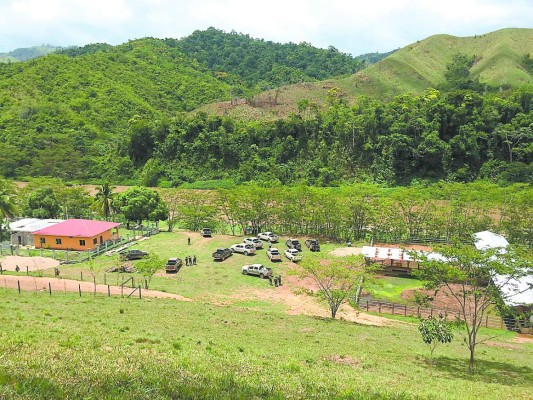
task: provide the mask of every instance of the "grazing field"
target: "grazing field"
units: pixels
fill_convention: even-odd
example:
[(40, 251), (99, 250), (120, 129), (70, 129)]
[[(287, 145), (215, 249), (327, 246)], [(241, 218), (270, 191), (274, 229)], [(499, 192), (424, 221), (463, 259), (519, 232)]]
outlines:
[[(242, 238), (220, 235), (204, 239), (194, 232), (159, 233), (133, 247), (158, 254), (161, 258), (197, 256), (198, 266), (183, 267), (177, 275), (166, 275), (163, 271), (155, 275), (149, 288), (182, 295), (193, 300), (189, 302), (171, 299), (110, 297), (75, 293), (19, 292), (11, 289), (0, 289), (0, 398), (100, 398), (149, 399), (169, 398), (249, 399), (258, 398), (433, 399), (529, 399), (532, 390), (533, 374), (530, 361), (533, 357), (533, 342), (506, 331), (482, 331), (485, 337), (497, 335), (478, 348), (478, 371), (473, 375), (467, 374), (468, 354), (458, 335), (452, 344), (438, 347), (433, 361), (410, 319), (388, 319), (356, 312), (347, 306), (341, 314), (342, 320), (329, 321), (327, 306), (309, 292), (314, 288), (312, 282), (300, 276), (300, 267), (290, 262), (270, 263), (262, 249), (253, 258), (235, 254), (223, 262), (213, 262), (210, 256), (214, 249), (240, 242)], [(60, 267), (61, 277), (78, 279), (104, 281), (104, 271), (118, 262), (114, 257), (100, 256), (90, 263)], [(240, 267), (248, 263), (265, 263), (283, 276), (283, 286), (275, 288), (268, 281), (240, 274)], [(389, 278), (374, 289), (385, 297), (397, 298), (402, 289), (418, 285), (418, 281)], [(311, 253), (304, 247), (304, 257), (322, 257), (340, 246), (333, 243), (322, 243), (322, 253)], [(105, 279), (111, 284), (133, 275), (137, 281), (141, 275), (105, 273)], [(41, 274), (51, 276), (53, 271), (43, 270)], [(276, 247), (286, 249), (283, 240)]]
[(250, 305), (218, 306), (200, 301), (192, 303), (160, 299), (129, 299), (86, 296), (82, 298), (67, 294), (23, 293), (2, 289), (0, 293), (0, 398), (319, 398), (404, 399), (417, 398), (440, 399), (528, 399), (531, 393), (533, 344), (516, 342), (513, 333), (506, 333), (479, 348), (478, 373), (471, 376), (466, 373), (467, 361), (466, 352), (459, 340), (437, 349), (434, 364), (428, 358), (428, 351), (418, 336), (416, 325), (398, 322), (388, 327), (377, 327), (304, 316), (289, 316), (275, 309)]

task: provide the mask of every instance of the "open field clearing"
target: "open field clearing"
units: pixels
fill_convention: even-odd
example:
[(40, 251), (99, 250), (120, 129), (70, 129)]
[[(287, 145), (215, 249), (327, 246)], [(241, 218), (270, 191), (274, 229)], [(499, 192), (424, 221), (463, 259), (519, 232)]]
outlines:
[[(211, 254), (215, 249), (240, 242), (243, 238), (215, 234), (213, 238), (202, 238), (198, 233), (178, 231), (171, 233), (163, 232), (132, 246), (156, 254), (163, 259), (196, 255), (199, 265), (182, 267), (178, 274), (167, 276), (162, 268), (152, 279), (150, 289), (173, 298), (121, 298), (115, 287), (108, 298), (104, 281), (113, 286), (131, 277), (140, 284), (142, 275), (104, 272), (119, 263), (116, 256), (101, 256), (88, 263), (59, 266), (61, 279), (53, 279), (53, 269), (43, 269), (26, 276), (24, 268), (18, 275), (8, 270), (0, 280), (0, 398), (192, 398), (248, 399), (252, 398), (443, 399), (529, 399), (532, 390), (533, 374), (530, 361), (533, 357), (533, 343), (530, 338), (499, 330), (481, 331), (489, 340), (479, 347), (476, 374), (467, 374), (468, 354), (458, 333), (452, 344), (438, 346), (433, 362), (412, 318), (391, 319), (356, 311), (344, 305), (335, 321), (330, 320), (327, 305), (314, 295), (315, 282), (302, 276), (299, 265), (286, 261), (271, 263), (262, 249), (254, 257), (234, 254), (223, 262), (212, 262)], [(371, 290), (375, 296), (398, 301), (403, 291), (420, 287), (416, 279), (385, 278)], [(240, 274), (241, 266), (252, 263), (263, 263), (283, 276), (283, 287), (270, 286), (268, 281)], [(32, 286), (38, 281), (40, 290), (19, 293), (4, 283), (8, 280), (28, 280)], [(323, 242), (321, 253), (312, 253), (304, 247), (304, 256), (321, 258), (342, 246)], [(64, 288), (77, 289), (78, 285), (87, 286), (81, 296)], [(47, 291), (48, 280), (55, 285), (51, 296)], [(89, 293), (95, 282), (99, 285), (97, 294)], [(275, 246), (284, 251), (284, 238)]]
[(381, 327), (303, 316), (290, 316), (264, 303), (245, 303), (230, 305), (216, 305), (203, 302), (185, 302), (168, 299), (128, 299), (88, 295), (80, 298), (75, 294), (49, 294), (0, 289), (0, 398), (284, 398), (457, 399), (528, 399), (531, 395), (533, 343), (515, 341), (513, 332), (497, 332), (500, 336), (480, 347), (477, 373), (471, 377), (466, 371), (467, 363), (466, 350), (457, 338), (451, 345), (438, 347), (433, 365), (428, 358), (429, 352), (420, 339), (415, 325), (404, 323)]

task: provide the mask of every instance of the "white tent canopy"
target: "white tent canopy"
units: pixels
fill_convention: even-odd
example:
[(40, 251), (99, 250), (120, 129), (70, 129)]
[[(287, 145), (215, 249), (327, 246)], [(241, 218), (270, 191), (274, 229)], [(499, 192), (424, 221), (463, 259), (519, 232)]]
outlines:
[[(523, 305), (529, 305), (533, 304), (533, 275), (526, 276), (519, 279), (509, 279), (509, 276), (496, 274), (492, 277), (495, 283), (501, 288), (505, 303), (512, 306)], [(485, 250), (495, 248), (505, 249), (509, 244), (507, 240), (502, 236), (489, 231), (483, 231), (474, 234), (475, 240), (475, 247), (480, 250)]]

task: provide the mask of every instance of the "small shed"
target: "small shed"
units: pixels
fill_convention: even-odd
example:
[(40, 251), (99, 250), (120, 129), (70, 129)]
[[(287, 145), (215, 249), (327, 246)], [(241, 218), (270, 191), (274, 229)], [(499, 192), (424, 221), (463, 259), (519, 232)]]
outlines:
[(59, 219), (48, 219), (26, 218), (9, 223), (9, 229), (11, 233), (11, 237), (10, 240), (12, 245), (21, 246), (33, 246), (34, 242), (33, 234), (34, 232), (57, 224), (63, 221)]

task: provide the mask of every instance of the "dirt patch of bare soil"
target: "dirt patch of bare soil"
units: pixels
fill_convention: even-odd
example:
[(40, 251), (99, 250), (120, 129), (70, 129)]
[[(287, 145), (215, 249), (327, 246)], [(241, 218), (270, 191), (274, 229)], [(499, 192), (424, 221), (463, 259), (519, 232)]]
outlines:
[(352, 247), (341, 247), (343, 248), (338, 248), (330, 252), (332, 255), (341, 257), (358, 255), (362, 253), (362, 248)]
[(400, 248), (409, 250), (413, 250), (428, 251), (430, 252), (433, 251), (433, 247), (424, 245), (408, 244), (401, 244), (381, 243), (374, 243), (373, 246), (376, 247), (396, 248)]
[(324, 357), (325, 360), (335, 363), (348, 366), (355, 367), (360, 365), (359, 361), (349, 356), (345, 355), (331, 355)]
[[(99, 293), (109, 294), (114, 296), (123, 294), (128, 296), (134, 289), (125, 287), (123, 289), (119, 286), (95, 285), (92, 283), (66, 279), (59, 279), (42, 277), (22, 276), (5, 275), (0, 277), (0, 287), (16, 289), (20, 285), (20, 290), (31, 291), (49, 291), (51, 288), (52, 292), (66, 292)], [(175, 294), (158, 291), (154, 290), (142, 289), (141, 293), (142, 297), (161, 298), (170, 298), (182, 301), (192, 301), (191, 299)], [(132, 296), (139, 296), (137, 292)]]
[[(401, 295), (402, 298), (409, 301), (414, 301), (415, 298), (414, 293), (416, 291), (428, 296), (434, 300), (430, 302), (431, 307), (437, 309), (447, 310), (459, 312), (460, 311), (460, 307), (458, 302), (455, 298), (450, 290), (446, 287), (442, 287), (437, 291), (432, 290), (416, 289), (408, 289), (403, 291)], [(459, 293), (462, 289), (462, 285), (450, 285), (451, 289), (456, 293)]]
[(515, 345), (507, 343), (490, 341), (486, 341), (481, 344), (483, 344), (487, 346), (492, 347), (504, 348), (510, 350), (516, 350), (520, 348), (520, 346)]
[(60, 262), (57, 260), (50, 258), (37, 256), (35, 257), (11, 256), (7, 256), (0, 259), (0, 264), (2, 265), (2, 269), (8, 271), (15, 271), (17, 266), (18, 266), (21, 271), (26, 271), (26, 266), (30, 272), (49, 269), (59, 266)]
[[(278, 287), (270, 286), (266, 283), (266, 289), (257, 289), (243, 290), (233, 295), (230, 300), (263, 300), (273, 303), (282, 304), (287, 307), (287, 314), (292, 315), (306, 315), (323, 318), (330, 318), (330, 311), (326, 303), (321, 303), (319, 299), (315, 294), (318, 290), (316, 283), (310, 278), (301, 278), (297, 276), (288, 276), (283, 279), (283, 285)], [(394, 325), (400, 322), (377, 316), (367, 314), (359, 312), (348, 305), (343, 305), (337, 314), (337, 318), (362, 324), (378, 326), (387, 326)]]
[(518, 334), (513, 338), (513, 342), (520, 343), (533, 344), (533, 335)]

